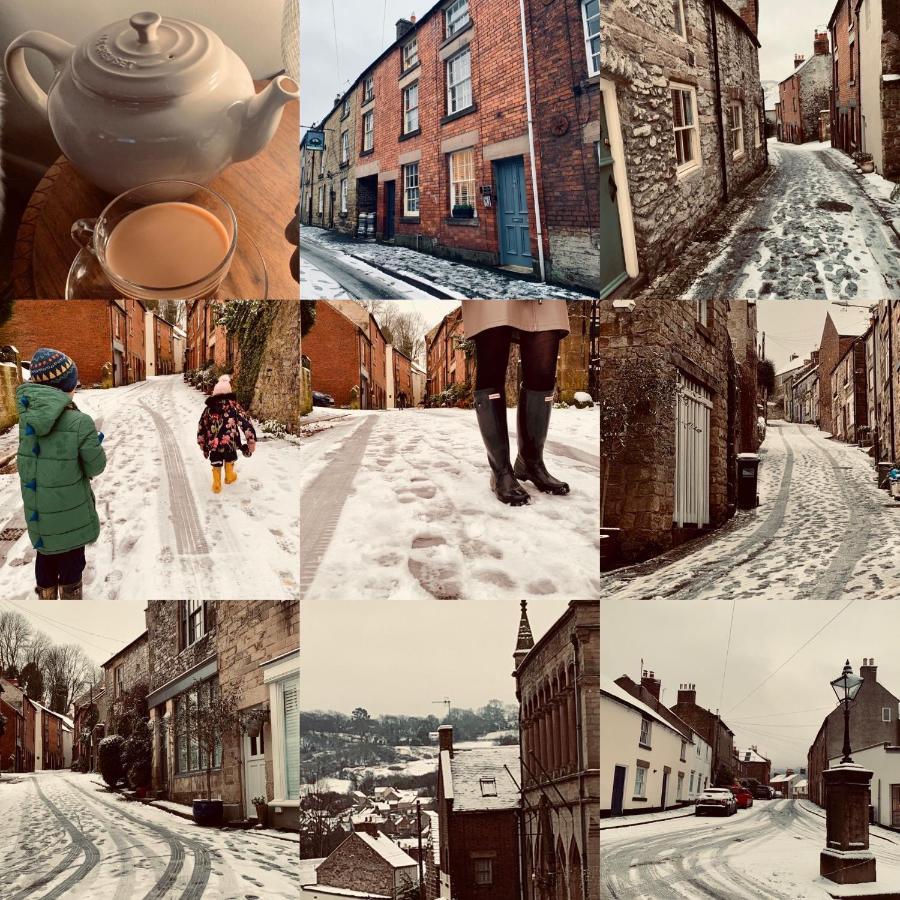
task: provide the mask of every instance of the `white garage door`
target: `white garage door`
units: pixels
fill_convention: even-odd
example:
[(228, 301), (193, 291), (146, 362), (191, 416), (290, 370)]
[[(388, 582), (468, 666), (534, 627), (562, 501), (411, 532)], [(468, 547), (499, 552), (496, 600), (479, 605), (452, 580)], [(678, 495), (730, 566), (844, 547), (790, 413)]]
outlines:
[(710, 412), (712, 405), (710, 390), (679, 372), (679, 392), (676, 398), (676, 436), (675, 495), (674, 522), (679, 527), (689, 524), (700, 526), (709, 524), (709, 468), (710, 446)]

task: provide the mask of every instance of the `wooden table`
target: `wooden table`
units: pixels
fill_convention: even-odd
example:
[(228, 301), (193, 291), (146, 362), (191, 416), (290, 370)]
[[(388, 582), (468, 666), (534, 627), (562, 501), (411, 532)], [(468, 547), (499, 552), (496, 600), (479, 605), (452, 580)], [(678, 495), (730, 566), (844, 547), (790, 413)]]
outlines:
[[(299, 198), (299, 103), (290, 101), (284, 108), (279, 128), (269, 145), (252, 159), (231, 165), (208, 185), (227, 199), (234, 209), (240, 229), (252, 237), (264, 258), (268, 275), (268, 299), (291, 299), (299, 297), (299, 287), (289, 265), (296, 246), (288, 241), (285, 230), (294, 217)], [(112, 197), (92, 185), (76, 172), (66, 158), (60, 157), (46, 173), (31, 197), (18, 230), (12, 266), (13, 298), (64, 298), (67, 273), (78, 249), (70, 235), (71, 224), (81, 217), (97, 217)], [(257, 82), (257, 92), (265, 87), (267, 82)], [(248, 290), (246, 299), (254, 299), (252, 290)]]

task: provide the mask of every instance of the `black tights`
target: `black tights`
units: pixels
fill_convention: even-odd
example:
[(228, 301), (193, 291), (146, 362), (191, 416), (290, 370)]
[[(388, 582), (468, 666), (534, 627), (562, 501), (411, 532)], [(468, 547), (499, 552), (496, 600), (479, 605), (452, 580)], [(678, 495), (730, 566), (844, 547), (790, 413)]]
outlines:
[[(555, 331), (526, 332), (519, 331), (520, 356), (522, 363), (524, 389), (535, 391), (551, 391), (555, 388), (557, 360), (561, 335)], [(502, 389), (505, 384), (513, 329), (507, 325), (488, 329), (479, 333), (473, 338), (476, 351), (476, 390), (493, 389)]]

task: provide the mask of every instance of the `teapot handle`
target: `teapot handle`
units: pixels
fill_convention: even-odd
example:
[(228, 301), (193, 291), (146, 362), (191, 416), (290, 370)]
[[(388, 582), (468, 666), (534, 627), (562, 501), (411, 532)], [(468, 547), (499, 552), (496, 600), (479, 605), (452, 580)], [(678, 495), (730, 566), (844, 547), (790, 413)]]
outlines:
[(48, 114), (48, 96), (39, 86), (28, 69), (25, 59), (25, 48), (34, 49), (51, 60), (56, 76), (68, 61), (74, 49), (73, 45), (51, 34), (41, 31), (29, 31), (16, 38), (7, 49), (4, 62), (8, 78), (23, 99), (38, 112), (46, 118)]

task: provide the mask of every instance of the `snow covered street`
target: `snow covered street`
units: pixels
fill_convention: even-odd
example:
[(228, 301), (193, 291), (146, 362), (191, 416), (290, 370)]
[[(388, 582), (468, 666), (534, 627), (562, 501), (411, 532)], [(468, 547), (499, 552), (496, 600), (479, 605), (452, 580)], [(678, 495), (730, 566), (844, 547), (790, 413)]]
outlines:
[[(301, 262), (301, 296), (305, 299), (333, 299), (351, 297), (362, 299), (411, 299), (430, 296), (449, 299), (471, 298), (488, 299), (536, 299), (545, 298), (578, 299), (585, 296), (577, 291), (516, 277), (496, 268), (489, 269), (454, 261), (404, 247), (353, 240), (338, 232), (301, 224), (300, 250)], [(324, 293), (333, 290), (334, 281), (344, 290), (336, 294)]]
[(694, 244), (684, 265), (654, 281), (644, 294), (677, 292), (694, 298), (729, 297), (734, 298), (829, 299), (900, 297), (900, 239), (889, 223), (900, 224), (900, 202), (890, 202), (890, 183), (876, 175), (861, 175), (848, 157), (826, 143), (812, 142), (800, 145), (771, 140), (769, 144), (769, 170), (750, 186), (747, 196), (738, 200), (736, 209), (728, 208)]
[[(717, 900), (748, 900), (763, 897), (773, 900), (810, 900), (830, 897), (827, 887), (837, 887), (819, 876), (819, 851), (825, 847), (825, 813), (807, 801), (777, 800), (755, 801), (753, 807), (726, 818), (691, 817), (603, 831), (601, 836), (603, 896), (623, 900), (713, 897)], [(874, 825), (871, 830), (871, 848), (877, 858), (879, 886), (883, 889), (900, 885), (900, 837)]]
[[(298, 515), (296, 474), (300, 469), (300, 449), (296, 444), (264, 434), (257, 423), (259, 442), (254, 456), (237, 461), (238, 481), (213, 495), (210, 468), (196, 444), (197, 423), (203, 409), (204, 395), (185, 383), (177, 374), (114, 389), (78, 391), (74, 402), (94, 417), (98, 428), (106, 434), (107, 469), (92, 482), (102, 529), (98, 542), (88, 546), (84, 585), (84, 599), (174, 599), (188, 596), (230, 599), (283, 599), (297, 596)], [(27, 533), (11, 532), (13, 540), (0, 543), (0, 592), (10, 600), (33, 598), (33, 552)], [(0, 474), (0, 529), (24, 529), (18, 474)]]
[[(302, 596), (323, 599), (351, 594), (364, 598), (478, 598), (488, 594), (498, 598), (552, 595), (567, 598), (595, 596), (598, 589), (599, 419), (595, 410), (554, 409), (545, 453), (549, 470), (572, 485), (570, 495), (562, 497), (540, 494), (526, 481), (532, 502), (527, 507), (505, 507), (491, 494), (487, 461), (473, 410), (441, 409), (371, 412), (335, 411), (331, 427), (320, 416), (304, 444), (301, 483)], [(511, 444), (515, 447), (515, 410), (509, 410)]]
[(874, 470), (868, 456), (857, 447), (831, 440), (813, 426), (771, 421), (760, 453), (759, 508), (750, 512), (740, 512), (716, 533), (645, 565), (608, 573), (602, 581), (602, 595), (622, 599), (637, 598), (716, 599), (868, 599), (896, 596), (900, 580), (897, 557), (900, 552), (900, 504), (876, 487)]
[(297, 897), (296, 866), (297, 844), (290, 837), (273, 832), (203, 829), (190, 821), (140, 803), (127, 801), (98, 784), (98, 777), (61, 771), (3, 775), (0, 779), (0, 845), (4, 846), (3, 895), (8, 900), (24, 900), (31, 897), (104, 898), (115, 900), (137, 897), (234, 900), (262, 900)]

